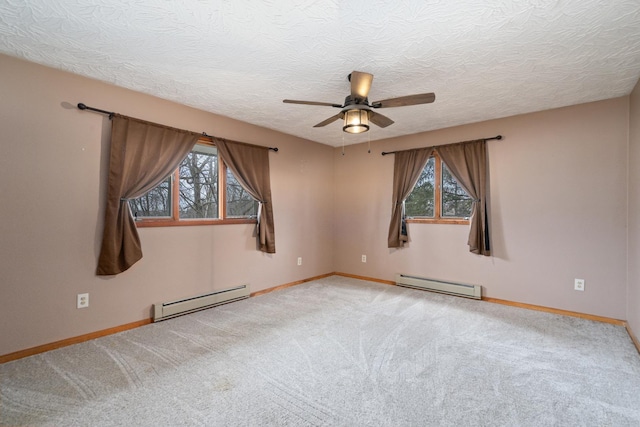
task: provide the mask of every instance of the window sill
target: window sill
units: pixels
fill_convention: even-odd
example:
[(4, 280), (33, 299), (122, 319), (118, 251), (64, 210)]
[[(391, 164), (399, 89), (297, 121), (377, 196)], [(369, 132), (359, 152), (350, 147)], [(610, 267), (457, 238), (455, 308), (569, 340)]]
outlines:
[(137, 228), (156, 227), (190, 226), (216, 225), (237, 224), (256, 224), (257, 220), (254, 218), (230, 218), (228, 219), (209, 219), (203, 220), (199, 219), (189, 220), (180, 220), (178, 221), (170, 219), (145, 219), (136, 221)]
[(470, 225), (470, 220), (461, 218), (449, 219), (444, 219), (422, 218), (410, 218), (406, 219), (406, 223), (429, 224), (445, 224), (466, 225)]

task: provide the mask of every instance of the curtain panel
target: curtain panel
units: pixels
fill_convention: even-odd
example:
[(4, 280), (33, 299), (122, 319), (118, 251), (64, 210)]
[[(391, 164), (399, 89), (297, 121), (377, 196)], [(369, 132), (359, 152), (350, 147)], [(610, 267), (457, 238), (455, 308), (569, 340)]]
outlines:
[(434, 147), (436, 151), (460, 184), (474, 200), (470, 222), (470, 232), (468, 242), (470, 252), (490, 257), (490, 240), (488, 220), (488, 204), (489, 200), (488, 189), (489, 184), (486, 149), (486, 139)]
[(413, 189), (433, 150), (432, 148), (423, 148), (396, 152), (394, 158), (393, 193), (392, 213), (388, 237), (388, 248), (398, 248), (403, 247), (405, 242), (409, 241), (408, 231), (406, 227), (404, 212), (404, 202)]
[(269, 148), (265, 147), (229, 141), (223, 139), (213, 138), (219, 154), (226, 165), (231, 170), (242, 187), (248, 192), (260, 203), (258, 213), (257, 236), (260, 251), (268, 253), (276, 253), (275, 240), (274, 221), (270, 182), (269, 155)]
[(193, 148), (200, 135), (196, 133), (172, 128), (116, 114), (112, 118), (112, 126), (107, 196), (103, 237), (96, 275), (114, 275), (125, 271), (142, 258), (142, 252), (138, 232), (127, 200), (139, 197), (156, 186), (178, 167), (180, 163)]

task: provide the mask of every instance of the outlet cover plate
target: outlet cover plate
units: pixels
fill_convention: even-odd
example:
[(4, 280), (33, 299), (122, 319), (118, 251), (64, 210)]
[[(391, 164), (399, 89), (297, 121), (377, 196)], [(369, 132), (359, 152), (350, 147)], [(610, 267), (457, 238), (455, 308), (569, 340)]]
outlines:
[(88, 293), (84, 293), (82, 294), (78, 294), (77, 297), (77, 308), (87, 308), (89, 305), (89, 295)]
[(575, 279), (574, 284), (574, 290), (580, 291), (584, 291), (585, 289), (585, 280), (583, 279)]

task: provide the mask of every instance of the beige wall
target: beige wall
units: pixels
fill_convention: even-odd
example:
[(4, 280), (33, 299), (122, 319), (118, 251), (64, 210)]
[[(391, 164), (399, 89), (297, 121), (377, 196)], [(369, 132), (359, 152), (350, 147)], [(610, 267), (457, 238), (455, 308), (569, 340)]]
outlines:
[(629, 215), (628, 254), (628, 284), (627, 307), (627, 319), (636, 337), (640, 337), (640, 81), (630, 96), (629, 130)]
[[(333, 195), (333, 152), (330, 147), (211, 114), (91, 80), (0, 55), (0, 138), (2, 149), (0, 157), (1, 198), (0, 211), (0, 355), (148, 318), (151, 304), (248, 282), (255, 291), (333, 271), (332, 247)], [(100, 243), (110, 123), (103, 115), (63, 108), (63, 102), (88, 105), (168, 125), (261, 145), (278, 146), (281, 151), (270, 154), (277, 254), (269, 255), (256, 251), (252, 225), (202, 226), (140, 229), (144, 258), (129, 271), (111, 278), (100, 278), (95, 275), (96, 262)], [(79, 310), (75, 308), (77, 293), (90, 293), (90, 308)], [(296, 266), (297, 256), (303, 256), (303, 266)]]
[[(628, 97), (598, 102), (468, 125), (372, 143), (372, 153), (367, 155), (367, 144), (346, 147), (346, 155), (335, 149), (335, 219), (334, 264), (337, 271), (383, 279), (393, 280), (395, 272), (483, 285), (486, 296), (622, 319), (626, 318), (625, 300), (626, 290), (627, 110)], [(386, 245), (391, 209), (393, 155), (381, 156), (380, 152), (441, 144), (492, 136), (502, 134), (506, 139), (488, 142), (490, 167), (491, 221), (493, 257), (483, 257), (469, 253), (467, 245), (468, 227), (457, 225), (410, 224), (411, 243), (406, 249), (390, 250)], [(573, 290), (574, 278), (586, 279), (586, 290), (581, 292)], [(367, 254), (367, 264), (361, 262), (361, 254)]]

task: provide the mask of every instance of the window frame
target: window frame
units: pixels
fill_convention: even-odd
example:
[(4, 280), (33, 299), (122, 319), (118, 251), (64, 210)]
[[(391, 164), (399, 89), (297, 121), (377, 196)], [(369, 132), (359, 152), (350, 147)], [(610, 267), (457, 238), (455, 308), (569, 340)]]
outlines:
[[(227, 192), (227, 166), (219, 155), (217, 155), (218, 167), (218, 189), (219, 193), (218, 212), (218, 218), (195, 218), (183, 219), (179, 218), (179, 188), (180, 184), (179, 175), (180, 165), (174, 170), (170, 176), (171, 206), (171, 217), (137, 217), (135, 222), (138, 228), (155, 227), (190, 226), (213, 225), (236, 224), (256, 224), (258, 218), (254, 217), (236, 218), (238, 217), (227, 218), (226, 208)], [(198, 139), (195, 145), (206, 145), (215, 147), (215, 144), (207, 137), (203, 136)]]
[(442, 205), (442, 159), (435, 150), (431, 155), (434, 159), (434, 175), (435, 179), (434, 186), (434, 217), (406, 217), (406, 223), (439, 224), (470, 225), (470, 218), (448, 217), (441, 217)]

